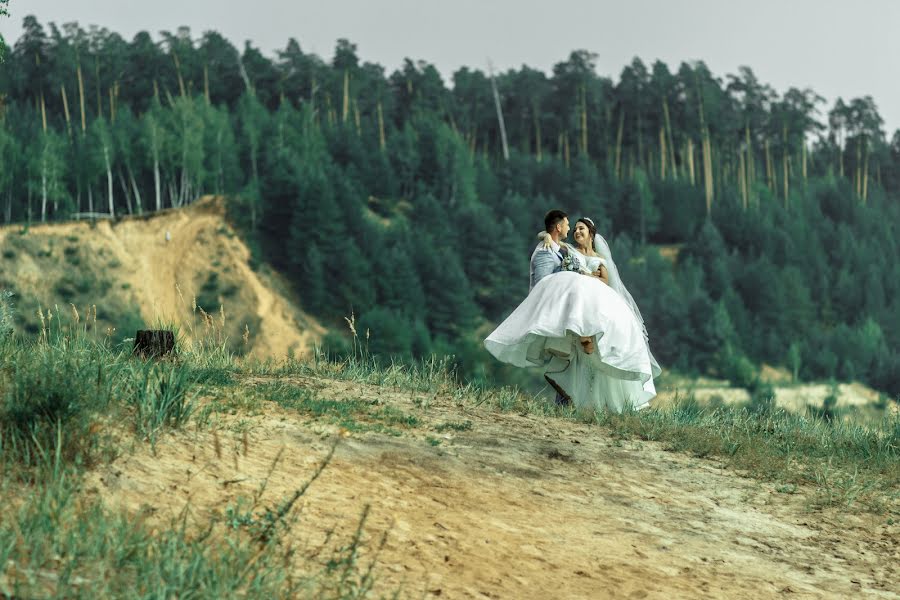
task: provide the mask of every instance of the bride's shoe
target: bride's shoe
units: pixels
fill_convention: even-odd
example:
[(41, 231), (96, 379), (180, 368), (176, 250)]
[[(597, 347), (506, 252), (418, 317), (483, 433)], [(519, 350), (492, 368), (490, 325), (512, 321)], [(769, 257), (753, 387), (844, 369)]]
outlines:
[(593, 338), (589, 337), (582, 337), (580, 341), (583, 350), (587, 355), (593, 354), (594, 350), (594, 345)]
[(572, 400), (568, 393), (553, 379), (546, 374), (543, 376), (547, 382), (553, 387), (556, 392), (555, 403), (559, 406), (572, 405)]

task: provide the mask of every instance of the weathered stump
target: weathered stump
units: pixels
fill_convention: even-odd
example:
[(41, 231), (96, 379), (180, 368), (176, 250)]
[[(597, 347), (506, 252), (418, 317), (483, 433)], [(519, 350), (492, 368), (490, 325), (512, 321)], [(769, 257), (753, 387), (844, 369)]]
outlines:
[(174, 332), (166, 330), (138, 330), (135, 337), (134, 343), (133, 354), (141, 356), (145, 358), (156, 358), (168, 355), (174, 352), (175, 342)]

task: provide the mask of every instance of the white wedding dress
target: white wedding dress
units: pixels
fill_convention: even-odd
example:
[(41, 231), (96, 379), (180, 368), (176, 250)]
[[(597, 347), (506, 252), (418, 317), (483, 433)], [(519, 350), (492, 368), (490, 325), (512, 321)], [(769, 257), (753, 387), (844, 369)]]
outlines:
[[(645, 408), (656, 394), (653, 378), (659, 374), (659, 368), (651, 354), (642, 323), (620, 293), (597, 278), (569, 271), (561, 271), (543, 278), (509, 317), (494, 330), (484, 343), (488, 351), (499, 360), (520, 367), (545, 367), (547, 376), (555, 381), (571, 398), (575, 406), (581, 411), (608, 410), (620, 413), (626, 410)], [(592, 273), (604, 261), (599, 257), (588, 257), (570, 249)], [(586, 354), (580, 343), (580, 337), (593, 337), (595, 349), (592, 354)]]

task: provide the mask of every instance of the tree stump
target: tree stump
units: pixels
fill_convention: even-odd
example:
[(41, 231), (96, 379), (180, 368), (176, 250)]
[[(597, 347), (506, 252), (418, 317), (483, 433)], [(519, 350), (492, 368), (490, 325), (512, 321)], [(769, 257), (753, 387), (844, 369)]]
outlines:
[(168, 355), (174, 352), (175, 342), (174, 332), (166, 330), (138, 330), (135, 337), (134, 343), (133, 354), (141, 356), (145, 358), (156, 358)]

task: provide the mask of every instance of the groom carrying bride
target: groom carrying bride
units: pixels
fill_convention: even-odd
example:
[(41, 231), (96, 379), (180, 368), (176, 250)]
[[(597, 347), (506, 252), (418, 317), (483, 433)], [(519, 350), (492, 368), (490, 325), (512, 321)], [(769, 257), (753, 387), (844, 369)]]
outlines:
[[(569, 253), (569, 246), (565, 242), (570, 226), (567, 214), (561, 210), (555, 209), (548, 212), (544, 217), (545, 232), (532, 254), (530, 264), (530, 292), (540, 280), (549, 275), (561, 271)], [(568, 339), (553, 340), (555, 342), (545, 349), (550, 353), (563, 358), (568, 358), (570, 354)], [(608, 273), (602, 263), (596, 271), (591, 274), (608, 284)], [(589, 337), (583, 337), (579, 340), (586, 353), (590, 354), (593, 350), (593, 340)], [(556, 387), (555, 383), (548, 378), (551, 384)], [(565, 398), (566, 394), (560, 393), (561, 397)]]
[[(545, 232), (532, 254), (530, 264), (530, 292), (540, 280), (547, 276), (562, 270), (567, 258), (571, 259), (569, 246), (565, 243), (570, 227), (568, 216), (563, 210), (555, 209), (548, 212), (544, 217)], [(544, 378), (556, 391), (556, 403), (561, 405), (570, 404), (572, 399), (551, 375), (563, 372), (570, 366), (572, 355), (576, 348), (573, 335), (569, 334), (561, 338), (548, 338), (542, 350), (552, 357), (548, 363)], [(594, 351), (593, 337), (581, 337), (579, 341), (585, 353), (590, 354)], [(607, 280), (601, 273), (602, 265), (594, 275), (602, 279), (606, 284)]]
[(659, 374), (659, 367), (651, 355), (640, 313), (621, 281), (605, 240), (597, 232), (593, 220), (583, 217), (577, 221), (574, 234), (576, 246), (564, 243), (569, 231), (569, 217), (561, 210), (551, 210), (545, 217), (545, 230), (539, 234), (540, 241), (531, 256), (529, 294), (519, 306), (485, 341), (486, 348), (499, 360), (519, 367), (541, 367), (547, 380), (557, 392), (556, 402), (560, 404), (574, 403), (581, 410), (607, 409), (617, 411), (646, 407), (655, 393), (653, 378)]

